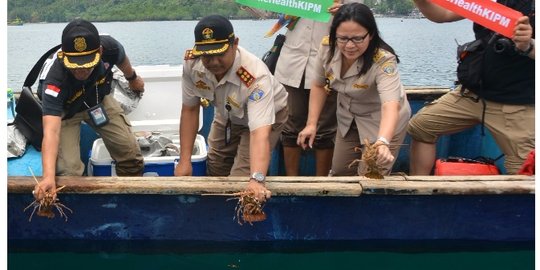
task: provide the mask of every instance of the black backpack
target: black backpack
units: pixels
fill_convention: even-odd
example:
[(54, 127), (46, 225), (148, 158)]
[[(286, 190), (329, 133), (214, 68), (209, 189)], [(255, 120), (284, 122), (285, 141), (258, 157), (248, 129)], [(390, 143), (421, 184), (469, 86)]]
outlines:
[(26, 78), (19, 97), (17, 101), (15, 110), (16, 114), (13, 124), (16, 126), (29, 142), (37, 151), (41, 151), (43, 136), (43, 131), (42, 116), (43, 112), (41, 102), (32, 92), (31, 87), (35, 82), (39, 74), (44, 63), (49, 56), (60, 48), (62, 45), (57, 45), (45, 53), (36, 63)]
[(272, 47), (262, 58), (263, 61), (267, 66), (273, 75), (274, 74), (277, 62), (278, 59), (283, 45), (285, 41), (286, 36), (282, 34), (279, 34), (276, 38)]

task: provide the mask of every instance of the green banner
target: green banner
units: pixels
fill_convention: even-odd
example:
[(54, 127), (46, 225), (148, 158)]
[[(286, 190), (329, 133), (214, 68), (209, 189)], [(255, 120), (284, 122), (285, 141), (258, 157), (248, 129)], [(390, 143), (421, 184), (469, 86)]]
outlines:
[(326, 10), (333, 4), (334, 0), (236, 0), (237, 3), (254, 8), (260, 9), (291, 15), (323, 22), (328, 22), (331, 16), (331, 14)]

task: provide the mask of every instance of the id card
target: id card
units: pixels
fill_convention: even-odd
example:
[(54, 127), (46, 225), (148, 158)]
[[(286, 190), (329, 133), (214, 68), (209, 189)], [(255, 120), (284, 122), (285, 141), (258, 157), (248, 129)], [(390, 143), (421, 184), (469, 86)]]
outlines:
[(102, 104), (99, 104), (87, 110), (87, 112), (89, 115), (92, 122), (96, 127), (100, 127), (106, 125), (109, 121), (109, 119), (104, 108)]

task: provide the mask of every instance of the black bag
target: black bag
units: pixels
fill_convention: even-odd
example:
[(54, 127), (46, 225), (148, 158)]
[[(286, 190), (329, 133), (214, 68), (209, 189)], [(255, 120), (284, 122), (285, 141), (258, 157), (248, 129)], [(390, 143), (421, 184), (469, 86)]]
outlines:
[(482, 78), (484, 54), (486, 46), (485, 42), (481, 39), (480, 39), (457, 46), (457, 57), (458, 61), (457, 72), (458, 81), (466, 88), (471, 90), (477, 92), (482, 90), (483, 84)]
[(42, 117), (42, 107), (41, 103), (33, 94), (29, 87), (23, 87), (17, 102), (16, 109), (16, 116), (14, 120), (14, 124), (36, 150), (41, 151), (43, 134)]
[(276, 66), (281, 50), (286, 38), (286, 36), (282, 34), (278, 34), (275, 39), (272, 47), (262, 58), (263, 61), (267, 66), (273, 75), (274, 74)]
[(16, 105), (16, 115), (13, 123), (21, 132), (30, 143), (37, 151), (41, 151), (43, 135), (42, 114), (43, 114), (41, 102), (36, 98), (32, 92), (31, 87), (35, 82), (43, 64), (49, 56), (60, 48), (59, 44), (45, 53), (36, 63), (26, 78)]

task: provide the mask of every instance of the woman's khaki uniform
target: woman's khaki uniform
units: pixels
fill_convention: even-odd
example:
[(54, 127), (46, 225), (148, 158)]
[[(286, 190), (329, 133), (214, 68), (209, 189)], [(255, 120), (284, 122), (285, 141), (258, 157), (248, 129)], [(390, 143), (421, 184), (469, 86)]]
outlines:
[[(363, 143), (365, 137), (370, 143), (374, 143), (378, 138), (379, 127), (381, 119), (381, 110), (383, 102), (399, 101), (399, 119), (393, 137), (389, 138), (391, 151), (396, 161), (400, 146), (405, 138), (407, 123), (412, 113), (398, 72), (396, 56), (380, 48), (375, 55), (373, 64), (366, 74), (359, 76), (363, 62), (362, 58), (352, 65), (341, 79), (342, 55), (337, 47), (332, 59), (328, 64), (326, 60), (329, 56), (328, 39), (324, 39), (319, 50), (317, 76), (315, 80), (329, 90), (338, 92), (337, 103), (337, 113), (338, 129), (332, 165), (333, 175), (362, 175), (365, 169), (363, 166), (347, 166), (355, 160), (361, 158), (361, 152), (355, 152), (355, 147), (360, 147)], [(390, 173), (393, 163), (386, 166), (383, 173)]]

